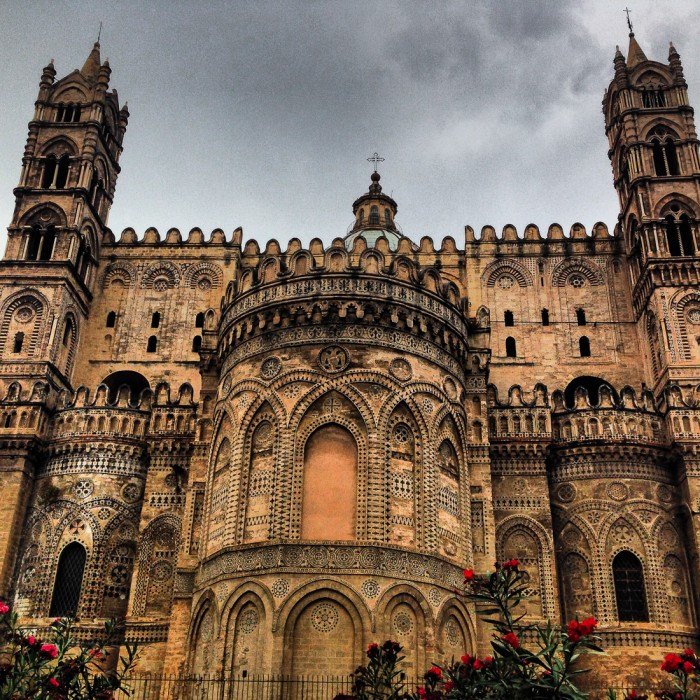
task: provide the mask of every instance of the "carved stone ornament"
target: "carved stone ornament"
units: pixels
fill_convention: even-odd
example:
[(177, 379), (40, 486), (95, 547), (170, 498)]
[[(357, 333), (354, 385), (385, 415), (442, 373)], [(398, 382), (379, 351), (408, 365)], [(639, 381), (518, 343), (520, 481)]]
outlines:
[(277, 376), (281, 369), (281, 361), (277, 356), (272, 356), (263, 361), (261, 368), (261, 376), (265, 379), (271, 379)]
[(343, 347), (336, 345), (331, 345), (324, 348), (319, 352), (318, 361), (321, 368), (328, 373), (338, 373), (346, 369), (349, 364), (349, 354)]
[(412, 368), (409, 362), (402, 358), (396, 358), (389, 364), (389, 370), (390, 374), (400, 381), (406, 381), (410, 380), (413, 374)]
[(452, 378), (448, 377), (444, 379), (443, 386), (445, 392), (449, 399), (452, 401), (456, 400), (458, 396), (458, 388), (456, 382)]

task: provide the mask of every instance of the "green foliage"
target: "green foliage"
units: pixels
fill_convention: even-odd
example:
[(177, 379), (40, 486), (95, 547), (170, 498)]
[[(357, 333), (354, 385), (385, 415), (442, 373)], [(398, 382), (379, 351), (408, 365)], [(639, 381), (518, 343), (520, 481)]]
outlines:
[(56, 619), (43, 638), (19, 627), (17, 614), (10, 612), (7, 605), (0, 603), (0, 698), (18, 700), (109, 700), (118, 689), (129, 695), (125, 679), (134, 666), (137, 658), (137, 646), (129, 644), (125, 645), (125, 652), (115, 664), (111, 663), (109, 647), (115, 645), (117, 640), (117, 626), (115, 621), (106, 622), (101, 640), (91, 644), (79, 644), (74, 637), (74, 623), (69, 619)]

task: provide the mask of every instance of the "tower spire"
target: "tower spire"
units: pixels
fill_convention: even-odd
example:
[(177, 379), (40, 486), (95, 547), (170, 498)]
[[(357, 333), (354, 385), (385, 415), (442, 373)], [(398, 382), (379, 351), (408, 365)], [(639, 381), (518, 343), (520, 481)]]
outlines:
[(626, 7), (624, 11), (627, 17), (627, 22), (629, 30), (629, 45), (627, 57), (627, 64), (628, 68), (632, 68), (640, 63), (648, 60), (644, 52), (641, 48), (636, 39), (634, 34), (633, 27), (630, 17), (631, 10)]
[(91, 82), (96, 82), (99, 75), (101, 65), (100, 50), (100, 45), (99, 40), (94, 43), (94, 45), (81, 70), (82, 75)]

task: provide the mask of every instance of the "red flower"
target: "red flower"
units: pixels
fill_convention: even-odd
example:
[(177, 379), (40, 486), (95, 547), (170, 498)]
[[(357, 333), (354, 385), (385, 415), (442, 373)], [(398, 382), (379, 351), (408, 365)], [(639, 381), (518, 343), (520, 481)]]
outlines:
[(433, 666), (425, 673), (426, 677), (428, 676), (432, 676), (439, 680), (442, 678), (442, 671), (439, 667), (435, 666)]
[(473, 663), (473, 667), (476, 671), (481, 670), (485, 666), (484, 662), (480, 659), (479, 658), (475, 658)]
[(0, 603), (0, 615), (4, 615), (8, 613), (10, 609), (5, 603)]
[(465, 665), (469, 665), (471, 663), (472, 659), (472, 657), (468, 654), (466, 654), (461, 657), (461, 663)]
[(369, 658), (373, 658), (377, 656), (379, 652), (379, 645), (376, 643), (370, 643), (367, 649), (367, 655)]
[(420, 698), (425, 698), (427, 694), (424, 687), (418, 687), (417, 692)]
[(567, 626), (567, 632), (570, 640), (575, 643), (579, 641), (583, 637), (589, 636), (594, 631), (598, 621), (593, 617), (589, 617), (580, 622), (576, 620), (570, 621)]
[(492, 665), (494, 660), (492, 656), (485, 656), (482, 662), (484, 667), (488, 667)]
[(465, 582), (469, 582), (473, 581), (474, 577), (474, 570), (470, 569), (465, 569), (463, 572)]
[(680, 667), (684, 660), (677, 654), (673, 653), (670, 653), (665, 655), (663, 664), (661, 666), (661, 670), (671, 673), (675, 672)]
[(510, 569), (514, 570), (518, 568), (519, 564), (519, 560), (514, 558), (503, 562), (502, 567), (505, 569)]
[(35, 636), (33, 635), (29, 635), (27, 638), (27, 642), (29, 646), (33, 646), (35, 645), (37, 641)]
[(56, 645), (52, 644), (42, 644), (40, 648), (40, 652), (44, 654), (50, 658), (53, 659), (57, 658), (58, 652)]
[(502, 636), (502, 640), (514, 649), (518, 649), (520, 645), (519, 640), (515, 633), (511, 631), (506, 634)]
[(688, 675), (693, 673), (695, 669), (695, 665), (692, 662), (688, 661), (684, 661), (682, 667), (684, 673)]
[(54, 678), (52, 677), (48, 679), (48, 684), (54, 688), (58, 688), (60, 685), (58, 681)]
[(451, 692), (455, 684), (451, 681), (446, 681), (444, 684), (444, 691), (447, 693)]
[(689, 648), (685, 649), (682, 655), (684, 657), (690, 659), (692, 659), (696, 657), (694, 650), (693, 650)]

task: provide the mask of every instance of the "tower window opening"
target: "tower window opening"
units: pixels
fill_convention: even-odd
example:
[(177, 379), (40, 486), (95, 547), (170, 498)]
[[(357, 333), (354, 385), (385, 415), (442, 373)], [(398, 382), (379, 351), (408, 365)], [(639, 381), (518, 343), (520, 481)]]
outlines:
[(388, 208), (384, 210), (385, 220), (385, 224), (390, 227), (392, 225), (391, 216), (390, 210)]
[(106, 327), (109, 328), (114, 328), (116, 324), (116, 312), (112, 311), (110, 311), (107, 316), (106, 323)]
[(14, 337), (13, 349), (13, 353), (16, 354), (21, 353), (24, 341), (25, 336), (23, 332), (17, 332)]
[(64, 347), (68, 347), (70, 342), (73, 326), (72, 328), (72, 323), (69, 319), (66, 322), (62, 339), (62, 344)]
[(198, 335), (193, 338), (192, 345), (192, 351), (195, 352), (199, 352), (201, 349), (202, 340), (202, 336)]
[(373, 205), (370, 210), (369, 221), (369, 225), (379, 225), (380, 223), (379, 210), (377, 206)]
[(510, 327), (514, 326), (514, 316), (512, 311), (508, 310), (507, 309), (504, 313), (504, 323), (506, 327)]
[(53, 252), (55, 241), (55, 229), (53, 226), (49, 226), (44, 232), (41, 241), (39, 252), (38, 259), (42, 261), (48, 261), (52, 259)]
[(542, 325), (545, 326), (550, 326), (549, 312), (547, 308), (541, 310), (541, 317)]
[(158, 328), (160, 324), (161, 316), (162, 315), (158, 312), (154, 312), (152, 315), (151, 320), (151, 328)]
[(584, 310), (580, 308), (575, 311), (577, 312), (576, 313), (577, 325), (582, 326), (586, 325), (586, 314)]
[(649, 618), (642, 565), (639, 559), (629, 551), (621, 551), (614, 559), (612, 565), (618, 616), (618, 620), (622, 622), (648, 622)]
[(365, 217), (364, 209), (360, 209), (358, 215), (358, 220), (359, 224), (363, 224), (364, 222), (364, 215)]
[(57, 106), (56, 119), (57, 122), (71, 122), (75, 123), (80, 121), (81, 113), (81, 105), (64, 104), (60, 104)]
[(157, 351), (157, 347), (158, 341), (156, 336), (154, 334), (148, 338), (147, 347), (147, 353), (154, 353)]
[(68, 181), (69, 169), (70, 166), (68, 154), (64, 154), (59, 158), (56, 170), (55, 183), (55, 188), (60, 189), (64, 189)]
[(25, 256), (25, 260), (35, 260), (37, 259), (42, 237), (42, 230), (37, 226), (33, 226), (30, 232)]
[(81, 592), (83, 576), (86, 560), (86, 550), (79, 542), (72, 542), (65, 547), (61, 553), (59, 558), (49, 615), (53, 617), (75, 616), (77, 611)]
[(509, 336), (507, 337), (505, 342), (506, 354), (507, 357), (513, 358), (517, 357), (516, 346), (516, 342), (514, 338)]
[(657, 176), (674, 176), (679, 174), (679, 164), (675, 145), (673, 139), (673, 134), (663, 127), (658, 127), (653, 130), (651, 142), (652, 146), (652, 153), (655, 172)]
[(581, 357), (591, 357), (590, 341), (587, 336), (582, 336), (579, 340), (579, 351)]
[(57, 174), (57, 168), (58, 164), (56, 156), (52, 154), (46, 157), (44, 167), (41, 185), (42, 189), (53, 189), (56, 187), (55, 182)]
[(195, 321), (195, 327), (198, 328), (203, 328), (204, 324), (205, 316), (204, 312), (200, 312), (196, 314)]
[(693, 233), (690, 220), (688, 216), (684, 214), (677, 218), (669, 214), (665, 220), (666, 235), (669, 254), (672, 256), (686, 256), (693, 255), (695, 251), (695, 247), (693, 237)]
[(658, 108), (666, 106), (665, 93), (662, 89), (644, 88), (642, 91), (642, 103), (645, 108)]

